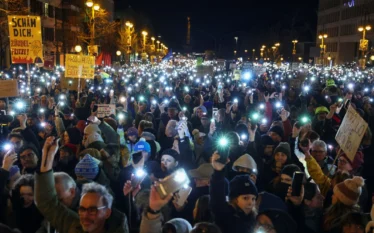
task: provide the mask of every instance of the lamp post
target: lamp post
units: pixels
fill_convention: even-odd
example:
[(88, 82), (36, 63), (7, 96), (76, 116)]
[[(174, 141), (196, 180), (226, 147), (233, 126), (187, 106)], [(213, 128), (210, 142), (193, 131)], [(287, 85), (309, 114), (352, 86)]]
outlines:
[(371, 30), (371, 25), (366, 25), (368, 26), (360, 26), (358, 29), (359, 32), (362, 32), (363, 36), (361, 40), (360, 39), (359, 50), (362, 51), (361, 66), (363, 68), (365, 68), (366, 59), (365, 54), (368, 49), (368, 40), (366, 38), (366, 33)]
[(257, 50), (253, 49), (252, 50), (252, 61), (254, 61), (255, 55), (255, 51)]
[(151, 37), (152, 43), (152, 48), (155, 49), (155, 37)]
[(146, 31), (142, 31), (143, 39), (143, 52), (145, 52), (146, 46), (146, 38), (148, 34)]
[(125, 23), (126, 27), (126, 32), (128, 36), (127, 41), (127, 47), (128, 47), (127, 51), (128, 49), (127, 53), (131, 53), (130, 49), (131, 50), (132, 37), (131, 34), (132, 33), (133, 25), (131, 22), (128, 21)]
[(292, 55), (296, 55), (296, 45), (298, 42), (298, 40), (294, 40), (292, 41), (293, 45)]
[(100, 8), (99, 4), (95, 4), (92, 0), (88, 0), (86, 3), (86, 6), (90, 8), (91, 8), (92, 14), (92, 20), (91, 18), (92, 22), (91, 35), (91, 39), (90, 44), (93, 45), (95, 44), (95, 15), (95, 11), (99, 11), (100, 9)]
[(158, 40), (156, 41), (157, 45), (157, 51), (161, 50), (160, 49), (159, 46), (160, 48), (160, 41)]
[(324, 44), (324, 40), (329, 36), (326, 34), (320, 34), (319, 37), (320, 41), (321, 39), (321, 43), (320, 47), (321, 49), (320, 51), (322, 63), (323, 66), (324, 64), (324, 55), (326, 51), (326, 45)]

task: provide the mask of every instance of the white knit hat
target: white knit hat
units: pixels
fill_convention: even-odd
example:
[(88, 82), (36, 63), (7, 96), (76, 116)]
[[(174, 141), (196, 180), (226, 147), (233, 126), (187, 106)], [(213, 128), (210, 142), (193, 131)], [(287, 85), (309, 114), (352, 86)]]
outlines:
[(362, 187), (363, 187), (365, 183), (363, 178), (359, 176), (355, 176), (351, 179), (347, 179), (340, 183), (335, 186), (333, 191), (335, 196), (337, 197), (339, 201), (348, 206), (352, 206), (357, 204), (362, 191)]
[(253, 173), (258, 174), (257, 165), (253, 158), (248, 154), (244, 154), (236, 160), (233, 164), (232, 169), (235, 171), (237, 171), (237, 167), (240, 167), (250, 169)]

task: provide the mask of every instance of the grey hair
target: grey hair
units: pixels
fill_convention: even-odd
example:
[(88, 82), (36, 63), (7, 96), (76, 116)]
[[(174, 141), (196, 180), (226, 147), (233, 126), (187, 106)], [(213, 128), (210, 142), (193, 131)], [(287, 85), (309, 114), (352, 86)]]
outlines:
[(66, 173), (64, 172), (55, 172), (54, 174), (55, 184), (62, 184), (65, 191), (66, 190), (73, 188), (75, 189), (76, 187), (76, 183), (73, 178)]
[(103, 203), (106, 207), (111, 208), (112, 206), (113, 201), (113, 197), (109, 192), (107, 189), (107, 188), (102, 185), (95, 182), (91, 182), (83, 185), (81, 196), (82, 196), (88, 193), (95, 193), (100, 195), (103, 199)]
[(321, 140), (317, 140), (313, 142), (312, 145), (313, 146), (322, 147), (326, 150), (324, 151), (327, 151), (327, 146), (325, 142)]

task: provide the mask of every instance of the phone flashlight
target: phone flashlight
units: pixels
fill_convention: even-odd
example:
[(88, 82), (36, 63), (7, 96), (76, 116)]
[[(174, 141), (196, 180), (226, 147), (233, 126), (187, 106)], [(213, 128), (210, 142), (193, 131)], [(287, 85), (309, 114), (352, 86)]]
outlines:
[(138, 177), (142, 177), (146, 174), (144, 170), (142, 169), (137, 169), (135, 173), (136, 176)]
[(156, 100), (152, 100), (152, 104), (155, 105), (157, 104), (157, 101)]
[(238, 103), (238, 100), (236, 99), (234, 99), (234, 103)]
[(260, 104), (259, 107), (260, 109), (264, 109), (265, 107), (265, 105), (264, 104)]
[(252, 119), (254, 120), (258, 120), (259, 118), (259, 114), (258, 113), (254, 113), (253, 115), (252, 113)]
[(170, 103), (169, 102), (166, 98), (163, 102), (166, 104)]
[(39, 110), (40, 113), (44, 113), (46, 111), (42, 108), (40, 109)]
[(187, 111), (187, 108), (185, 107), (183, 107), (183, 111)]
[(182, 183), (188, 180), (188, 178), (186, 172), (185, 173), (184, 169), (180, 169), (182, 170), (177, 170), (175, 176), (174, 175), (174, 180), (177, 182)]
[(120, 96), (120, 102), (122, 102), (122, 103), (126, 101), (126, 98), (122, 96), (121, 98)]
[(123, 120), (125, 118), (124, 114), (120, 113), (119, 115), (118, 113), (118, 118), (119, 120)]
[(131, 101), (134, 101), (134, 97), (131, 97)]
[(245, 134), (241, 134), (240, 138), (241, 136), (241, 140), (246, 140), (247, 139), (247, 135)]
[(266, 120), (265, 118), (261, 120), (262, 125), (263, 124), (267, 124), (267, 118)]
[(9, 151), (11, 149), (12, 149), (13, 146), (11, 145), (13, 144), (7, 143), (5, 144), (4, 144), (3, 148), (4, 150)]
[(46, 125), (45, 121), (44, 123), (43, 121), (41, 124), (42, 127), (45, 127)]

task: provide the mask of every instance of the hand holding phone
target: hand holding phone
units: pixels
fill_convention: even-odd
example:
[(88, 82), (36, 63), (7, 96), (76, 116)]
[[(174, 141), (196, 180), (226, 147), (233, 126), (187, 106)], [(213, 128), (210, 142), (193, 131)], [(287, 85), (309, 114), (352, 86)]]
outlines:
[(156, 186), (156, 189), (162, 199), (166, 198), (168, 195), (173, 193), (179, 190), (186, 185), (189, 184), (190, 181), (184, 169), (180, 168), (174, 172), (170, 175), (160, 181), (158, 186)]
[(302, 185), (304, 177), (304, 174), (305, 173), (296, 171), (293, 176), (293, 179), (291, 187), (292, 187), (292, 191), (291, 195), (294, 196), (300, 196), (302, 188)]

